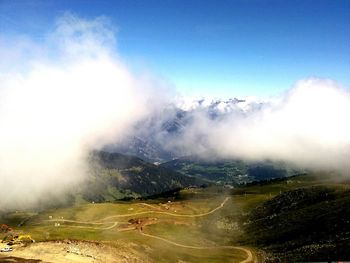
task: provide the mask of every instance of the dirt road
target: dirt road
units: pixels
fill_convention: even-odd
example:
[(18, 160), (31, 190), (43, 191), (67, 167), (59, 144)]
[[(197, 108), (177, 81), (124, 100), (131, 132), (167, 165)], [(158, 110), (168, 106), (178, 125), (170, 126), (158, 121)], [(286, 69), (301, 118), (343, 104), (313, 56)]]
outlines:
[(248, 249), (242, 247), (234, 246), (191, 246), (178, 243), (161, 237), (148, 234), (145, 233), (141, 231), (139, 233), (144, 236), (149, 237), (160, 240), (173, 245), (184, 248), (193, 249), (205, 250), (208, 249), (231, 249), (244, 251), (247, 255), (247, 258), (244, 260), (239, 263), (245, 263), (254, 262), (253, 260), (253, 256), (252, 252)]
[[(56, 219), (46, 220), (44, 221), (61, 222), (66, 222), (82, 224), (86, 224), (105, 225), (109, 223), (113, 223), (111, 226), (105, 227), (77, 226), (65, 225), (65, 227), (87, 228), (100, 230), (111, 229), (117, 226), (119, 222), (109, 222), (108, 220), (117, 218), (130, 217), (142, 215), (147, 214), (163, 214), (175, 217), (195, 218), (207, 216), (214, 213), (220, 209), (222, 209), (226, 203), (230, 199), (227, 196), (218, 206), (208, 212), (196, 214), (180, 214), (162, 211), (145, 211), (119, 215), (114, 215), (103, 218), (97, 221), (90, 222), (73, 220), (61, 219)], [(173, 245), (184, 248), (193, 249), (203, 250), (210, 249), (226, 249), (239, 250), (244, 252), (247, 254), (247, 258), (239, 263), (246, 263), (255, 262), (252, 251), (248, 249), (243, 247), (235, 246), (193, 246), (181, 244), (161, 237), (152, 235), (139, 231), (140, 234), (144, 236), (160, 240)], [(156, 206), (146, 205), (153, 209), (158, 209)], [(133, 230), (136, 228), (125, 229), (128, 230)]]
[(5, 256), (0, 255), (0, 262), (16, 262), (20, 263), (29, 262), (49, 262), (72, 263), (123, 263), (127, 262), (140, 263), (151, 263), (152, 261), (147, 259), (144, 255), (139, 253), (132, 248), (132, 244), (124, 241), (117, 244), (117, 250), (115, 246), (111, 246), (106, 243), (87, 241), (70, 241), (56, 241), (40, 242), (34, 243), (28, 246), (17, 247), (12, 253)]
[(208, 212), (197, 214), (181, 214), (173, 213), (162, 211), (149, 211), (137, 212), (128, 214), (118, 215), (109, 216), (99, 220), (100, 221), (96, 221), (97, 223), (101, 223), (101, 221), (110, 220), (108, 219), (115, 218), (128, 217), (135, 216), (152, 213), (155, 214), (163, 214), (172, 216), (177, 217), (182, 217), (193, 218), (206, 216), (211, 214), (224, 207), (225, 203), (229, 200), (229, 197), (226, 197), (220, 205), (213, 209)]

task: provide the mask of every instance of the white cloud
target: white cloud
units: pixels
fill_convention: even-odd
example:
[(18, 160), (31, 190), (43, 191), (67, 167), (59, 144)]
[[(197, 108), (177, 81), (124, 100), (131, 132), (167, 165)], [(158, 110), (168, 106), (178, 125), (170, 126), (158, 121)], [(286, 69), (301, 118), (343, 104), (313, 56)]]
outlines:
[[(0, 46), (0, 55), (4, 54), (0, 66), (0, 176), (1, 182), (0, 207), (32, 204), (48, 193), (58, 193), (84, 179), (85, 166), (84, 159), (89, 150), (120, 140), (131, 131), (136, 123), (155, 114), (174, 116), (163, 109), (169, 98), (164, 84), (148, 75), (140, 77), (133, 75), (123, 63), (115, 49), (116, 44), (115, 31), (106, 18), (84, 20), (68, 13), (58, 20), (55, 28), (40, 43), (27, 37), (3, 37)], [(290, 91), (264, 105), (247, 103), (229, 109), (223, 103), (219, 108), (226, 114), (219, 118), (209, 118), (204, 110), (195, 110), (195, 106), (184, 101), (182, 107), (193, 110), (189, 123), (184, 126), (181, 137), (168, 138), (163, 136), (160, 123), (142, 134), (152, 132), (154, 137), (166, 147), (185, 153), (203, 153), (228, 158), (262, 159), (266, 158), (288, 160), (308, 167), (349, 169), (350, 150), (350, 93), (332, 81), (319, 79), (300, 80)]]
[[(299, 81), (293, 88), (281, 96), (266, 103), (259, 109), (243, 114), (228, 114), (224, 118), (210, 119), (203, 113), (197, 114), (195, 120), (184, 133), (183, 145), (188, 151), (193, 153), (208, 152), (225, 158), (229, 157), (251, 159), (262, 159), (269, 158), (290, 161), (304, 166), (313, 168), (348, 169), (350, 156), (350, 124), (348, 120), (350, 115), (350, 93), (333, 81), (313, 78)], [(203, 138), (198, 151), (196, 138)]]
[[(133, 124), (148, 113), (156, 103), (153, 94), (153, 87), (158, 85), (155, 80), (136, 77), (125, 67), (114, 50), (115, 43), (114, 32), (104, 19), (98, 18), (91, 21), (82, 19), (70, 14), (66, 14), (58, 20), (54, 31), (50, 33), (43, 42), (43, 53), (33, 55), (29, 57), (17, 56), (12, 57), (17, 64), (25, 63), (29, 66), (16, 72), (12, 69), (7, 72), (2, 70), (0, 77), (0, 170), (2, 188), (0, 192), (0, 204), (3, 208), (9, 205), (26, 204), (36, 201), (45, 193), (57, 193), (82, 179), (85, 169), (84, 157), (90, 149), (102, 147), (106, 143), (122, 138)], [(21, 45), (17, 45), (18, 50), (13, 54), (22, 54)]]

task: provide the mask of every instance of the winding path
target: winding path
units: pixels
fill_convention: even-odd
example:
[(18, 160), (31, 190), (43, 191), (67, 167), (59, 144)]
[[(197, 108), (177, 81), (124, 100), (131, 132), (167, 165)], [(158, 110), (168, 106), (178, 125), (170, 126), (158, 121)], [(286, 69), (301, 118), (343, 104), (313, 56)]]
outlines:
[(173, 245), (184, 248), (193, 249), (203, 250), (210, 249), (232, 249), (244, 251), (247, 255), (247, 258), (244, 260), (239, 263), (245, 263), (252, 262), (253, 260), (253, 256), (252, 252), (248, 249), (242, 247), (234, 246), (192, 246), (180, 244), (161, 237), (148, 234), (145, 233), (141, 231), (139, 233), (144, 236), (160, 240)]
[(92, 221), (93, 222), (85, 221), (72, 220), (64, 219), (48, 219), (50, 220), (45, 220), (43, 221), (50, 222), (69, 222), (73, 223), (86, 224), (95, 224), (102, 225), (107, 223), (109, 222), (103, 222), (105, 223), (100, 222), (96, 222)]
[(101, 219), (97, 221), (89, 221), (91, 222), (85, 221), (72, 220), (64, 219), (52, 219), (46, 220), (44, 221), (51, 222), (68, 222), (84, 224), (97, 224), (102, 225), (108, 223), (113, 223), (111, 222), (103, 222), (103, 221), (115, 218), (129, 217), (139, 215), (156, 213), (157, 214), (163, 214), (172, 216), (177, 217), (182, 217), (193, 218), (206, 216), (211, 214), (222, 208), (229, 199), (229, 197), (226, 197), (222, 203), (220, 205), (213, 209), (207, 212), (198, 214), (179, 214), (161, 211), (147, 211), (125, 214), (119, 215), (121, 214), (106, 217)]
[(65, 225), (65, 227), (76, 228), (86, 228), (98, 230), (106, 230), (111, 229), (117, 226), (118, 224), (118, 222), (114, 222), (111, 226), (105, 227), (98, 227), (82, 226), (77, 226), (69, 225)]
[[(227, 196), (220, 205), (213, 209), (207, 212), (198, 214), (177, 214), (168, 212), (160, 211), (147, 211), (118, 215), (109, 216), (101, 219), (98, 221), (94, 221), (90, 222), (73, 220), (63, 219), (54, 219), (46, 220), (44, 221), (67, 222), (85, 224), (106, 225), (104, 224), (113, 223), (111, 226), (105, 227), (76, 226), (65, 225), (65, 227), (82, 228), (87, 228), (99, 230), (106, 230), (111, 229), (117, 226), (119, 222), (102, 222), (114, 218), (130, 217), (134, 216), (153, 213), (154, 214), (163, 214), (172, 216), (177, 217), (185, 217), (190, 218), (203, 217), (211, 214), (223, 208), (225, 204), (229, 199)], [(208, 249), (231, 249), (243, 251), (247, 254), (247, 258), (239, 263), (244, 263), (255, 262), (252, 252), (246, 248), (235, 246), (191, 246), (178, 243), (161, 237), (148, 234), (145, 233), (140, 230), (139, 233), (144, 236), (160, 240), (173, 245), (184, 248), (193, 249), (203, 250)], [(157, 207), (155, 207), (148, 205), (154, 209)], [(130, 228), (126, 230), (131, 230)]]
[(155, 214), (163, 214), (178, 217), (185, 217), (190, 218), (201, 217), (209, 215), (213, 213), (222, 208), (229, 199), (229, 197), (226, 197), (222, 203), (217, 207), (208, 212), (197, 214), (192, 214), (194, 215), (188, 214), (179, 214), (161, 211), (148, 211), (138, 212), (127, 214), (119, 215), (115, 215), (104, 218), (97, 221), (95, 222), (99, 222), (107, 220), (113, 218), (128, 217), (137, 215), (148, 214), (152, 213)]

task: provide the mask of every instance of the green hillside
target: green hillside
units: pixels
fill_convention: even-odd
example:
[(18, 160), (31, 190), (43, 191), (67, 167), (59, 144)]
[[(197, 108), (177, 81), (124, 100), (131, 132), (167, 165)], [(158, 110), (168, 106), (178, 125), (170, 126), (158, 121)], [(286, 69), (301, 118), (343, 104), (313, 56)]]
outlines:
[(240, 160), (214, 160), (210, 161), (194, 156), (187, 157), (184, 157), (164, 163), (160, 166), (171, 169), (186, 175), (202, 179), (222, 185), (228, 184), (233, 185), (237, 185), (250, 182), (276, 178), (287, 177), (305, 172), (303, 170), (292, 166), (283, 162), (269, 161), (269, 160), (258, 162), (251, 162)]
[(267, 182), (261, 182), (238, 188), (232, 191), (237, 210), (227, 217), (226, 221), (233, 225), (237, 225), (238, 230), (230, 231), (233, 242), (258, 248), (264, 252), (264, 262), (304, 262), (350, 260), (350, 255), (349, 251), (350, 243), (350, 187), (348, 183), (336, 183), (327, 176), (317, 176), (312, 175), (297, 176), (284, 179), (278, 179)]
[(202, 180), (190, 177), (179, 173), (164, 167), (159, 166), (146, 162), (139, 158), (116, 153), (100, 152), (94, 151), (89, 157), (90, 170), (88, 179), (82, 192), (82, 197), (84, 200), (98, 202), (111, 201), (128, 198), (147, 197), (191, 186), (199, 186), (203, 184)]
[[(105, 246), (111, 258), (115, 258), (120, 252), (119, 244), (125, 244), (133, 249), (127, 248), (128, 255), (134, 254), (147, 262), (311, 262), (349, 260), (350, 234), (350, 186), (348, 182), (335, 182), (333, 176), (328, 173), (322, 174), (318, 173), (257, 182), (230, 189), (226, 187), (214, 186), (203, 188), (188, 188), (181, 190), (172, 197), (114, 202), (87, 203), (36, 211), (16, 211), (0, 215), (1, 222), (10, 225), (16, 232), (31, 235), (37, 242), (26, 248), (15, 248), (15, 253), (23, 251), (31, 251), (31, 247), (59, 244), (64, 247), (70, 246), (72, 242), (81, 248), (86, 246), (86, 241)], [(142, 165), (144, 161), (121, 155), (99, 153), (93, 163), (105, 166), (104, 172), (118, 166), (118, 172), (124, 176), (131, 165)], [(115, 176), (106, 174), (90, 175), (101, 183), (101, 189), (91, 189), (101, 194), (101, 198), (116, 198), (102, 188), (108, 180), (99, 178)], [(99, 258), (101, 253), (90, 248), (89, 253)], [(60, 247), (61, 254), (65, 256), (70, 253)], [(9, 233), (3, 233), (4, 239)], [(26, 257), (25, 253), (18, 256)], [(47, 250), (49, 254), (56, 254)], [(134, 168), (130, 170), (141, 170)]]
[(350, 245), (350, 191), (348, 187), (322, 186), (313, 186), (285, 192), (255, 208), (249, 216), (249, 223), (245, 226), (245, 230), (254, 241), (256, 245), (263, 247), (274, 255), (271, 261), (278, 261), (274, 257), (288, 261), (295, 261), (346, 260), (350, 259), (349, 249)]

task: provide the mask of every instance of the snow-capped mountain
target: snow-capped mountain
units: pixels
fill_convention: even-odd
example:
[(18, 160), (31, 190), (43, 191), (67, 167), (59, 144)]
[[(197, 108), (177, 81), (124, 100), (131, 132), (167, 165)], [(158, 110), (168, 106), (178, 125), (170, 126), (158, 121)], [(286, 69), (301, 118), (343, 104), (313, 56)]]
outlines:
[(176, 102), (176, 106), (180, 109), (188, 112), (198, 110), (206, 110), (215, 112), (219, 114), (231, 113), (237, 111), (248, 113), (258, 109), (267, 102), (260, 100), (254, 97), (246, 97), (248, 98), (241, 99), (235, 98), (226, 100), (216, 99), (208, 99), (204, 98), (200, 99), (181, 98)]
[(180, 149), (170, 142), (180, 138), (190, 128), (194, 121), (193, 120), (199, 116), (204, 116), (209, 119), (214, 120), (229, 117), (237, 117), (241, 118), (254, 112), (261, 109), (267, 102), (259, 101), (252, 98), (244, 99), (215, 100), (203, 99), (194, 99), (182, 98), (162, 110), (156, 112), (150, 117), (139, 122), (129, 136), (121, 142), (117, 144), (107, 146), (105, 150), (122, 152), (124, 154), (134, 155), (150, 162), (159, 163), (171, 160), (182, 156), (187, 153), (182, 153)]

